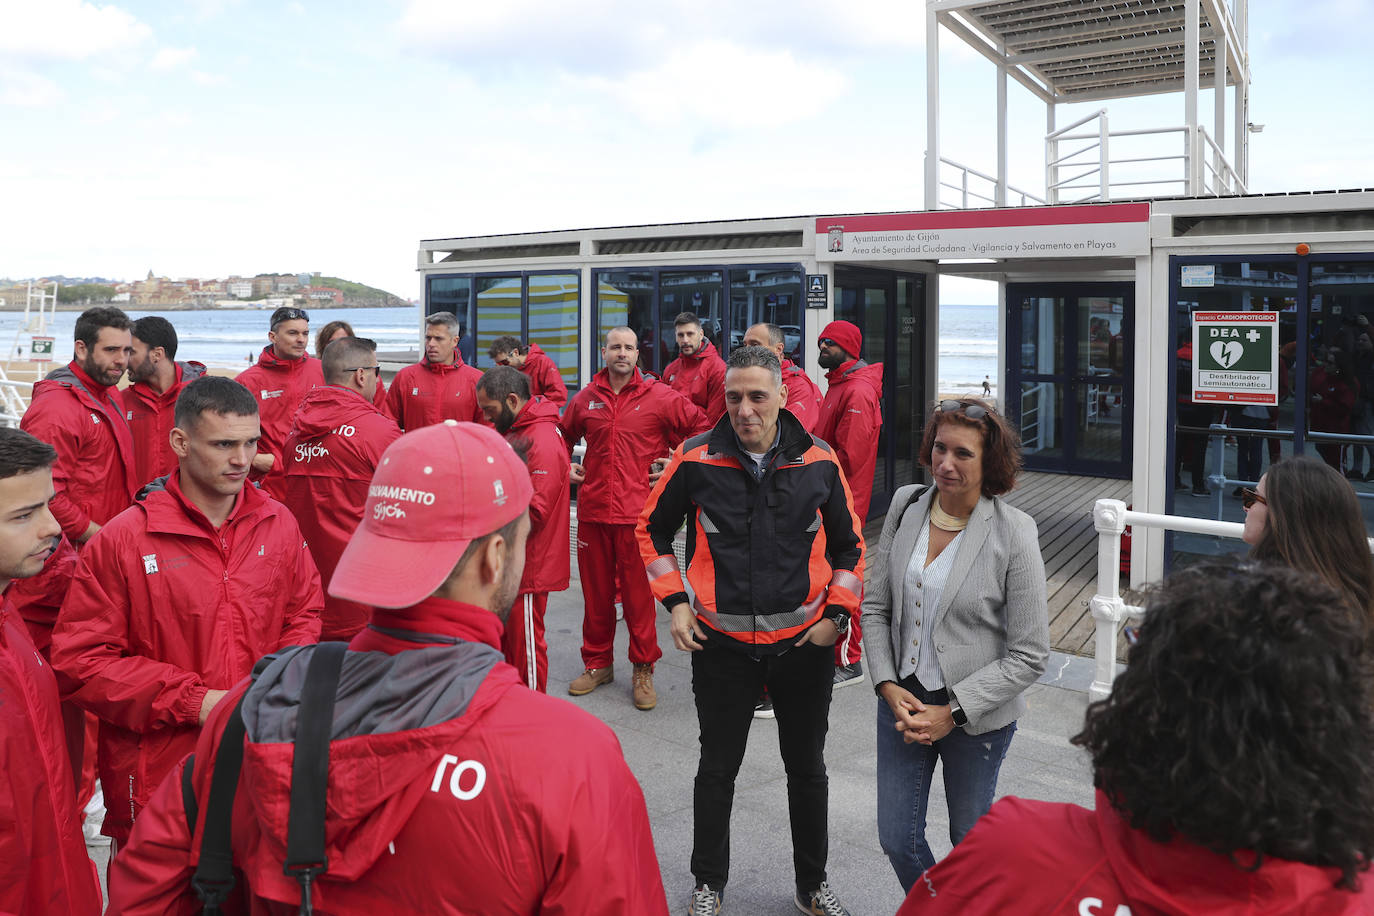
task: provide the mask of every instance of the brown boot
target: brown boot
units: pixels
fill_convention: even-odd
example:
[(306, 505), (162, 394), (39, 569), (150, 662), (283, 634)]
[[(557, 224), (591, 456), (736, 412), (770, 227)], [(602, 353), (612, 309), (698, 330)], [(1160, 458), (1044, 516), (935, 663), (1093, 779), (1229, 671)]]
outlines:
[(588, 694), (600, 686), (614, 681), (614, 673), (612, 665), (601, 668), (589, 668), (571, 682), (568, 689), (571, 695), (578, 696)]
[(649, 664), (635, 664), (633, 668), (632, 681), (632, 695), (634, 704), (637, 709), (646, 711), (654, 708), (658, 702), (653, 680), (653, 666)]

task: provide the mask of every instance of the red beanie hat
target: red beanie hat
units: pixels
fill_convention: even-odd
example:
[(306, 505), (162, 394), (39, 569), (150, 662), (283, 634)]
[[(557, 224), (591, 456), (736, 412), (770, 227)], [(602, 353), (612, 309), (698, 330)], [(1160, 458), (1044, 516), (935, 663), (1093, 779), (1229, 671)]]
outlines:
[(847, 321), (837, 320), (829, 323), (820, 333), (818, 340), (827, 338), (834, 341), (852, 357), (861, 359), (862, 353), (862, 333), (856, 325)]

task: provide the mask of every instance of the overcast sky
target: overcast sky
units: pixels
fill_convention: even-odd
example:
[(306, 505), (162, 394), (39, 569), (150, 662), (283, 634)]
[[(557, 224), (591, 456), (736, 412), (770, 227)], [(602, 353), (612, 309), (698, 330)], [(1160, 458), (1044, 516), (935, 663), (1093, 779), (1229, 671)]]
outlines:
[[(0, 0), (0, 275), (207, 276), (316, 270), (419, 297), (414, 253), (419, 239), (518, 231), (707, 219), (921, 209), (924, 137), (924, 5), (917, 0), (653, 0), (541, 0), (258, 3), (247, 0), (93, 3), (76, 0)], [(1266, 126), (1252, 141), (1252, 190), (1265, 191), (1374, 186), (1374, 123), (1363, 100), (1374, 80), (1367, 36), (1374, 0), (1251, 0), (1252, 120)], [(994, 74), (991, 65), (943, 32), (943, 154), (992, 173)], [(1012, 183), (1042, 191), (1044, 106), (1012, 84)], [(1109, 105), (1114, 128), (1182, 124), (1182, 97)], [(1061, 125), (1099, 106), (1061, 109)]]

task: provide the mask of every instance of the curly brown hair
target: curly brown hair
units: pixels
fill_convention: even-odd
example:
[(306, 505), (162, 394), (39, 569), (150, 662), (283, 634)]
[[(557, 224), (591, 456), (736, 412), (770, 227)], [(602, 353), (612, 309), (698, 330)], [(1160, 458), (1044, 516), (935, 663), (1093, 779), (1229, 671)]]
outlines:
[(1139, 637), (1109, 697), (1088, 707), (1085, 728), (1071, 742), (1091, 752), (1095, 785), (1130, 824), (1161, 843), (1179, 836), (1227, 857), (1242, 869), (1256, 870), (1270, 857), (1335, 868), (1340, 886), (1351, 887), (1374, 855), (1374, 713), (1368, 619), (1341, 591), (1314, 575), (1277, 565), (1223, 559), (1206, 561), (1176, 572), (1149, 599)]
[[(967, 397), (955, 399), (960, 406), (957, 410), (942, 410), (940, 401), (932, 405), (924, 430), (918, 459), (920, 464), (928, 469), (932, 467), (932, 452), (939, 427), (946, 423), (955, 423), (980, 430), (983, 434), (982, 483), (981, 494), (990, 498), (1009, 492), (1015, 487), (1017, 475), (1022, 465), (1019, 435), (1006, 419), (999, 414), (986, 402), (977, 398)], [(977, 406), (986, 411), (985, 416), (973, 419), (966, 415), (966, 408)]]

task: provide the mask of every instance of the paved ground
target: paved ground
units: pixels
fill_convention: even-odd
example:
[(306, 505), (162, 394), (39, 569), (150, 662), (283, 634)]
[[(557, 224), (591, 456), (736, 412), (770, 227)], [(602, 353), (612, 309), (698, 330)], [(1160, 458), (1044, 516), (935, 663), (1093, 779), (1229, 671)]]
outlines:
[[(645, 713), (632, 707), (624, 626), (617, 632), (617, 681), (581, 698), (566, 697), (566, 684), (583, 670), (580, 657), (582, 596), (575, 580), (568, 592), (550, 597), (547, 625), (550, 654), (550, 690), (608, 722), (619, 735), (625, 754), (645, 793), (670, 910), (681, 912), (692, 885), (689, 864), (692, 822), (691, 793), (697, 758), (697, 726), (691, 691), (689, 658), (672, 647), (665, 614), (660, 611), (658, 633), (665, 655), (656, 668), (659, 708)], [(827, 759), (830, 776), (830, 881), (854, 914), (894, 914), (903, 894), (878, 844), (876, 828), (874, 747), (876, 700), (868, 682), (837, 691), (832, 704)], [(773, 720), (755, 720), (749, 747), (738, 781), (732, 836), (732, 868), (724, 912), (741, 916), (794, 915), (785, 783)], [(1054, 653), (1046, 677), (1029, 691), (1030, 712), (1021, 722), (1002, 771), (998, 793), (1092, 805), (1091, 779), (1084, 755), (1067, 741), (1081, 726), (1092, 660)], [(938, 856), (948, 852), (948, 821), (939, 789), (930, 804), (928, 835)], [(93, 847), (91, 853), (103, 869), (107, 850)]]

